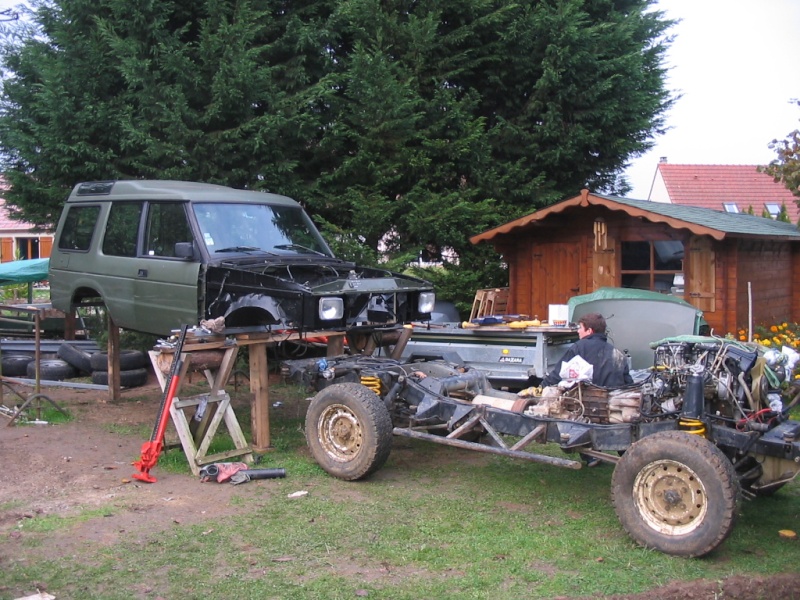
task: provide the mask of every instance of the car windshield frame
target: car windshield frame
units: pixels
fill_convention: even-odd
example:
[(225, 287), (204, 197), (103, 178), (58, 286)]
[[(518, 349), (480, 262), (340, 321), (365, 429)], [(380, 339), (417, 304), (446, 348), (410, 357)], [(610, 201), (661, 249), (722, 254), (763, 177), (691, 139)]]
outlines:
[(286, 257), (323, 257), (336, 258), (304, 210), (298, 206), (227, 202), (198, 202), (191, 205), (200, 231), (200, 240), (212, 257), (229, 257), (233, 254), (263, 254)]

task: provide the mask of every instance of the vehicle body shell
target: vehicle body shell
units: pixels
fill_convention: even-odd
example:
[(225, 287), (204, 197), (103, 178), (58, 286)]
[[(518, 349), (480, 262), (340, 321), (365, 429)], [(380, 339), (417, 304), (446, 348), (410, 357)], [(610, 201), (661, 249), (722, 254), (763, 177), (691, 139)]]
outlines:
[(400, 323), (429, 317), (433, 301), (432, 285), (422, 280), (381, 269), (361, 267), (335, 257), (300, 204), (285, 196), (192, 182), (166, 181), (114, 181), (77, 184), (67, 200), (57, 228), (50, 263), (51, 302), (65, 312), (86, 304), (104, 304), (118, 327), (164, 335), (184, 325), (224, 316), (228, 327), (261, 327), (278, 330), (345, 330), (355, 325)]

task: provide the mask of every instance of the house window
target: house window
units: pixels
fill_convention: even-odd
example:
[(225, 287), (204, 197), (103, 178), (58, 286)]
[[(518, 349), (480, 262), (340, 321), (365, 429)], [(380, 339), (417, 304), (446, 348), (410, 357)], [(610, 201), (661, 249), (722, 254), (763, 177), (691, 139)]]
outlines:
[(732, 213), (738, 213), (740, 212), (738, 207), (736, 203), (723, 203), (723, 207), (725, 212)]
[(773, 219), (777, 218), (780, 212), (780, 205), (773, 203), (765, 203), (765, 208), (769, 214)]
[(22, 237), (16, 239), (17, 245), (17, 251), (19, 259), (35, 259), (40, 257), (39, 252), (39, 238), (32, 238)]
[(643, 289), (665, 293), (669, 293), (676, 275), (683, 274), (684, 247), (682, 242), (673, 240), (667, 241), (623, 241), (621, 245), (621, 286), (625, 288)]

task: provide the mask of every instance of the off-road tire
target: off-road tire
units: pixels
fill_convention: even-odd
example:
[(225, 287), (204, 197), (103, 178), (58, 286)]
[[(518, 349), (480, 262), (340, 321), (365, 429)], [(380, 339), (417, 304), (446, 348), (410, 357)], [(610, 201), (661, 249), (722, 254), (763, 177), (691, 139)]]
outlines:
[[(138, 387), (143, 385), (147, 382), (148, 376), (148, 371), (144, 368), (138, 368), (140, 369), (120, 370), (120, 387)], [(91, 374), (92, 383), (99, 385), (108, 385), (108, 371), (93, 371)]]
[(34, 358), (33, 356), (21, 354), (3, 354), (1, 362), (3, 376), (16, 377), (27, 377), (27, 366)]
[[(60, 381), (76, 377), (77, 373), (74, 367), (65, 361), (58, 359), (44, 359), (40, 360), (39, 375), (41, 380)], [(36, 377), (36, 362), (33, 360), (28, 363), (26, 370), (27, 377), (32, 379)]]
[(626, 531), (640, 545), (671, 555), (693, 557), (702, 556), (712, 551), (726, 539), (735, 524), (739, 495), (739, 484), (732, 464), (718, 448), (701, 436), (678, 431), (665, 431), (648, 436), (633, 444), (618, 462), (612, 476), (612, 499), (616, 513)]
[[(119, 363), (119, 367), (121, 371), (140, 369), (145, 367), (147, 363), (147, 358), (145, 354), (139, 350), (127, 349), (120, 350)], [(108, 371), (108, 354), (101, 352), (90, 355), (90, 365), (92, 371)]]
[(79, 371), (85, 373), (90, 373), (92, 369), (90, 360), (91, 354), (76, 346), (68, 343), (62, 343), (57, 350), (58, 357), (71, 365)]
[(385, 404), (375, 393), (361, 384), (353, 383), (341, 383), (326, 387), (313, 398), (306, 415), (305, 430), (307, 441), (313, 457), (324, 470), (337, 478), (350, 481), (364, 478), (378, 470), (388, 458), (392, 443), (392, 422)]

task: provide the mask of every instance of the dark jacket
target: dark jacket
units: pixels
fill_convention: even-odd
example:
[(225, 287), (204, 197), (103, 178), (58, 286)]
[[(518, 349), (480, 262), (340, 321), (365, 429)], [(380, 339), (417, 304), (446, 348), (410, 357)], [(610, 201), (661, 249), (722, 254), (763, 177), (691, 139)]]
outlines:
[(556, 385), (561, 379), (559, 374), (562, 362), (567, 362), (575, 356), (580, 356), (593, 366), (593, 374), (592, 383), (599, 386), (614, 388), (632, 384), (633, 380), (629, 372), (627, 360), (625, 355), (608, 342), (605, 334), (593, 333), (578, 341), (568, 350), (557, 365), (546, 376), (542, 382), (542, 386)]

